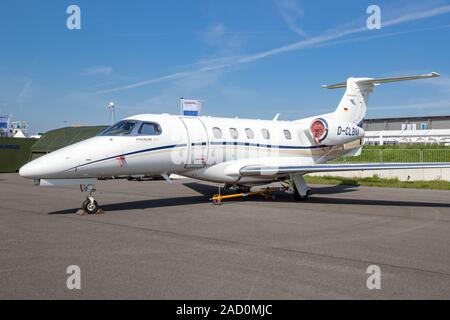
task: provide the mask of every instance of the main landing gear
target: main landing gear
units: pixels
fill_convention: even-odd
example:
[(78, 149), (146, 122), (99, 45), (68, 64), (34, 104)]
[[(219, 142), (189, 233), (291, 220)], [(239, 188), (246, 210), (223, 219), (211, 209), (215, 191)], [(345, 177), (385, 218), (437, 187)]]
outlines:
[(96, 200), (94, 199), (93, 194), (96, 190), (92, 184), (87, 184), (89, 185), (80, 185), (80, 190), (83, 192), (87, 192), (87, 196), (85, 201), (83, 201), (81, 209), (79, 210), (79, 214), (83, 215), (86, 214), (97, 214), (104, 213), (102, 209), (100, 209)]
[(306, 183), (304, 179), (303, 175), (297, 174), (299, 175), (292, 175), (291, 177), (290, 184), (290, 188), (293, 192), (294, 196), (294, 199), (298, 201), (305, 201), (311, 193), (311, 190)]
[(271, 193), (280, 192), (285, 192), (294, 195), (294, 199), (298, 201), (305, 201), (311, 193), (311, 190), (306, 183), (302, 175), (292, 175), (289, 180), (289, 185), (286, 185), (285, 181), (280, 181), (283, 187), (274, 188), (270, 188), (270, 187), (255, 191), (250, 191), (250, 188), (243, 189), (241, 186), (229, 185), (225, 185), (225, 189), (226, 188), (235, 192), (232, 194), (221, 195), (220, 191), (220, 186), (219, 189), (219, 193), (210, 198), (213, 204), (221, 204), (223, 200), (237, 198), (241, 198), (253, 196), (262, 196), (266, 199), (276, 200), (276, 196)]

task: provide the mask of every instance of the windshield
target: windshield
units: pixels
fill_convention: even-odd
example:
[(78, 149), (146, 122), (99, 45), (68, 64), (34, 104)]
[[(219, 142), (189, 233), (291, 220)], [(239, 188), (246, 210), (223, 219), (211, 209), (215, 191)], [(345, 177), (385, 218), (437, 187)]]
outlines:
[(115, 135), (117, 136), (130, 135), (133, 129), (136, 124), (136, 121), (121, 121), (106, 129), (98, 135)]

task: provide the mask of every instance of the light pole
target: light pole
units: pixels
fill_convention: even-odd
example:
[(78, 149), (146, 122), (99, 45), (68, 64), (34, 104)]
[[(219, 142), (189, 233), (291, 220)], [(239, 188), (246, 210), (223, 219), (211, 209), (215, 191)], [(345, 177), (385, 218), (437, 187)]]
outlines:
[(110, 102), (108, 106), (108, 108), (110, 111), (110, 115), (111, 125), (113, 125), (115, 121), (115, 106), (114, 102)]

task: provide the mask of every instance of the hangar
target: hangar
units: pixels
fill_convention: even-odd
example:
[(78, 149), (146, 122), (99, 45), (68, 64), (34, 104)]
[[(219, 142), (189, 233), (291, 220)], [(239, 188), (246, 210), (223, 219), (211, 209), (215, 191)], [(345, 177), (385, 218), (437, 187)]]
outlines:
[(450, 115), (446, 116), (432, 116), (410, 117), (384, 118), (379, 118), (365, 119), (363, 127), (365, 131), (375, 131), (398, 130), (420, 130), (443, 129), (450, 129)]
[(41, 156), (66, 146), (89, 138), (95, 135), (108, 126), (81, 126), (79, 127), (68, 127), (52, 130), (47, 132), (39, 139), (32, 138), (0, 137), (0, 173), (8, 173), (17, 172), (21, 166), (28, 162)]
[(61, 148), (78, 142), (89, 138), (94, 136), (102, 130), (108, 126), (80, 126), (78, 127), (67, 127), (53, 130), (49, 131), (42, 136), (31, 148), (30, 161), (35, 159), (43, 155), (51, 152)]
[(29, 160), (31, 147), (38, 139), (28, 138), (2, 137), (0, 137), (0, 173), (8, 173), (17, 172), (21, 166), (25, 164)]
[(370, 145), (384, 145), (407, 144), (431, 144), (450, 145), (450, 116), (425, 116), (421, 117), (380, 118), (370, 119), (365, 119), (363, 127), (366, 132), (365, 139), (365, 144)]

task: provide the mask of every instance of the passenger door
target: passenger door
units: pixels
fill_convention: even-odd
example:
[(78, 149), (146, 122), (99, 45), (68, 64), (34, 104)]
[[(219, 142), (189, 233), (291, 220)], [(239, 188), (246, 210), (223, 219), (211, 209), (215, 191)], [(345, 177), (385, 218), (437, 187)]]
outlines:
[(188, 137), (188, 154), (185, 165), (186, 168), (199, 168), (205, 166), (207, 159), (208, 153), (209, 141), (207, 131), (201, 119), (194, 117), (180, 117), (184, 124), (186, 128)]

